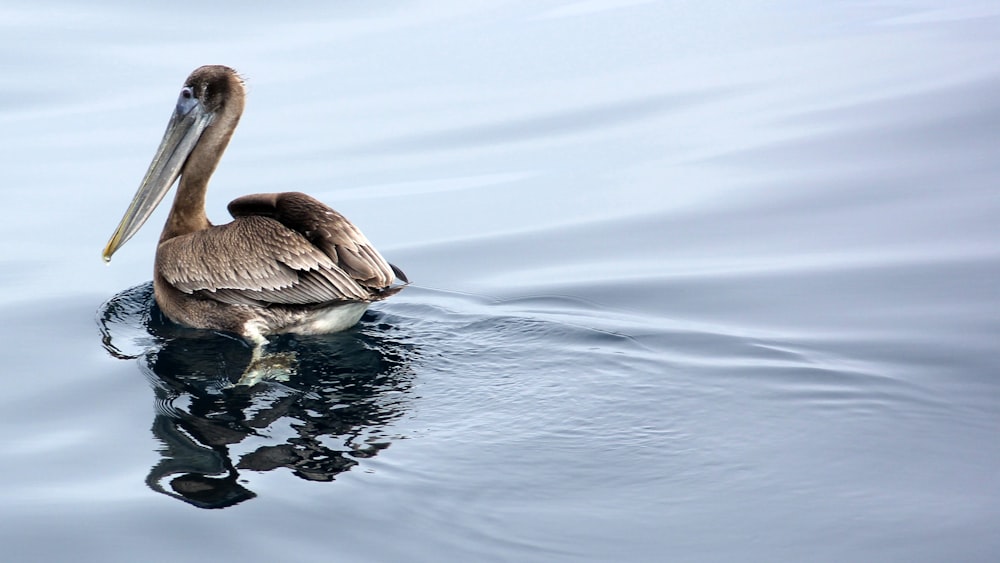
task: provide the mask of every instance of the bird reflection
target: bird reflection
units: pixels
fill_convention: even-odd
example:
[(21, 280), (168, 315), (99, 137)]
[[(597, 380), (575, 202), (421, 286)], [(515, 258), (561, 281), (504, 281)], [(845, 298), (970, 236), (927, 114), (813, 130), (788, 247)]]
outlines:
[(146, 481), (151, 489), (202, 508), (225, 508), (255, 497), (239, 472), (287, 469), (302, 480), (328, 481), (388, 446), (392, 438), (385, 426), (402, 415), (407, 405), (411, 376), (409, 365), (415, 351), (378, 318), (378, 313), (368, 313), (358, 328), (344, 333), (319, 336), (284, 336), (274, 339), (269, 348), (287, 356), (293, 375), (282, 382), (266, 381), (253, 386), (233, 386), (251, 360), (252, 351), (242, 340), (222, 334), (186, 328), (170, 322), (157, 310), (149, 283), (118, 294), (103, 306), (98, 318), (106, 351), (121, 359), (138, 358), (141, 371), (147, 376), (154, 391), (157, 406), (151, 432), (162, 443), (160, 461), (151, 469)]

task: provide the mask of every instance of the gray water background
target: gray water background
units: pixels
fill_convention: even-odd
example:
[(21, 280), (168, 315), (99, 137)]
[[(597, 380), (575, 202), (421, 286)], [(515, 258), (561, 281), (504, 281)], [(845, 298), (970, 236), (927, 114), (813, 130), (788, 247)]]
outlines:
[[(1000, 6), (995, 2), (714, 2), (584, 0), (573, 2), (448, 2), (175, 4), (8, 2), (0, 9), (0, 161), (4, 199), (0, 235), (0, 355), (6, 368), (0, 395), (0, 544), (11, 561), (442, 561), (993, 561), (1000, 550), (1000, 187)], [(226, 202), (246, 193), (300, 189), (325, 201), (352, 219), (415, 283), (339, 339), (288, 343), (319, 366), (305, 391), (275, 386), (251, 393), (239, 407), (191, 384), (205, 374), (178, 364), (240, 355), (206, 336), (148, 334), (142, 293), (165, 208), (105, 267), (99, 254), (151, 158), (184, 77), (198, 65), (233, 65), (248, 79), (248, 109), (208, 193), (209, 216), (224, 223)], [(172, 453), (163, 436), (180, 420), (203, 422), (220, 413), (278, 413), (224, 448), (234, 464), (267, 447), (287, 447), (305, 434), (350, 463), (325, 482), (304, 478), (294, 468), (238, 469), (237, 485), (253, 495), (224, 509), (206, 510), (149, 487)], [(351, 423), (313, 431), (336, 412), (357, 412)]]

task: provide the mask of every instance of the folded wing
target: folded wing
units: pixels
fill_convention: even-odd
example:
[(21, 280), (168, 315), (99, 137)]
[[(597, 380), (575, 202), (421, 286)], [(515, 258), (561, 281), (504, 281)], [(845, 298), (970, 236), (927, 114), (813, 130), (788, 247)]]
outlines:
[(396, 277), (406, 282), (405, 275), (383, 258), (360, 231), (344, 217), (324, 204), (304, 194), (292, 193), (244, 195), (230, 203), (229, 210), (234, 218), (234, 222), (166, 240), (159, 246), (161, 273), (170, 284), (182, 291), (228, 303), (264, 306), (269, 304), (298, 305), (322, 304), (339, 301), (375, 301), (396, 293), (401, 287), (392, 285)]

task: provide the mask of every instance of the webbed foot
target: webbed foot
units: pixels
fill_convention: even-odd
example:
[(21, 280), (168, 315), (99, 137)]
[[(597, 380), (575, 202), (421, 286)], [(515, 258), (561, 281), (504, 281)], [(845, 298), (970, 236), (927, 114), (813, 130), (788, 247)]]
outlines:
[(243, 385), (249, 387), (264, 381), (272, 381), (287, 382), (296, 372), (296, 354), (292, 352), (283, 352), (272, 354), (261, 354), (252, 360), (234, 386)]

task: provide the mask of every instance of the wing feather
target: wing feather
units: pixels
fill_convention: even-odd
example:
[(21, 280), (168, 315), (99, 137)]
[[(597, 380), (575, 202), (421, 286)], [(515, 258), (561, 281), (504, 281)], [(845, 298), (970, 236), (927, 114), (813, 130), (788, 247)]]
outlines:
[(395, 277), (406, 280), (400, 271), (385, 260), (358, 229), (340, 214), (304, 193), (246, 195), (233, 201), (228, 208), (235, 219), (231, 223), (173, 238), (161, 243), (158, 250), (157, 267), (168, 282), (185, 293), (197, 294), (226, 303), (265, 306), (271, 304), (308, 305), (342, 301), (370, 301), (380, 299), (399, 290), (391, 286)]
[(254, 215), (271, 217), (304, 236), (317, 248), (332, 259), (345, 273), (366, 287), (383, 288), (390, 286), (396, 277), (394, 270), (359, 229), (338, 212), (312, 197), (298, 192), (247, 195), (236, 199), (229, 204), (229, 211), (235, 217)]

